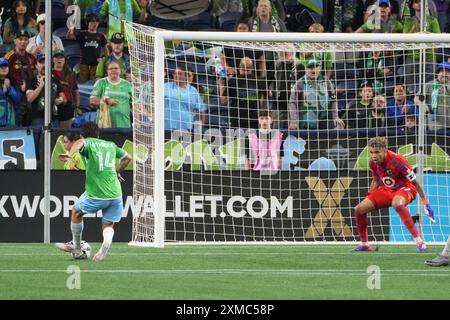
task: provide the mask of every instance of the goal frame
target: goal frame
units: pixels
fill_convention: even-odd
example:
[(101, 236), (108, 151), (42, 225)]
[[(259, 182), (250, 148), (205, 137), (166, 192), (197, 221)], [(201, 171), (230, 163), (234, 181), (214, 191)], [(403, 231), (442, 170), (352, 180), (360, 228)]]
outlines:
[[(424, 33), (406, 34), (389, 34), (388, 38), (385, 34), (356, 34), (334, 33), (267, 33), (206, 32), (196, 32), (157, 30), (154, 34), (154, 101), (154, 109), (158, 111), (154, 115), (154, 152), (152, 157), (154, 173), (153, 195), (154, 233), (154, 243), (129, 242), (130, 246), (145, 247), (156, 247), (161, 248), (167, 245), (176, 244), (197, 245), (239, 245), (268, 244), (298, 245), (309, 244), (330, 244), (330, 242), (315, 241), (309, 242), (291, 242), (287, 243), (269, 242), (242, 242), (230, 243), (226, 241), (220, 243), (204, 241), (183, 243), (178, 242), (172, 243), (165, 243), (165, 219), (164, 168), (164, 68), (165, 42), (174, 40), (189, 41), (199, 41), (272, 42), (346, 43), (415, 43), (419, 44), (436, 43), (442, 44), (450, 43), (450, 34), (428, 34)], [(423, 157), (423, 149), (424, 140), (422, 136), (419, 140), (419, 159)], [(411, 244), (411, 242), (379, 242), (379, 243), (396, 245), (403, 244)], [(423, 172), (423, 163), (419, 161), (418, 171), (421, 178)], [(425, 115), (421, 107), (419, 122), (423, 122)], [(420, 50), (421, 59), (425, 59), (425, 47)], [(336, 241), (336, 244), (348, 244), (348, 242)], [(419, 213), (422, 214), (423, 208), (419, 208)], [(424, 130), (418, 132), (423, 136)]]

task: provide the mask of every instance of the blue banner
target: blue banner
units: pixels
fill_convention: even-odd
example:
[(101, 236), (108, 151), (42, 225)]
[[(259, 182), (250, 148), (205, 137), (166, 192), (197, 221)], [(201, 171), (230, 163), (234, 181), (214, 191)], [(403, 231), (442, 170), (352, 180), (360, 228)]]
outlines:
[[(434, 242), (446, 242), (449, 234), (450, 234), (450, 218), (449, 214), (450, 204), (450, 192), (447, 186), (450, 184), (450, 174), (446, 173), (427, 173), (424, 177), (424, 190), (425, 194), (428, 199), (430, 204), (434, 211), (436, 223), (432, 224), (430, 220), (424, 215), (422, 219), (423, 225), (423, 234), (425, 241)], [(393, 208), (390, 208), (390, 241), (413, 241), (413, 239), (409, 232), (401, 221), (399, 216)], [(418, 205), (422, 205), (421, 198), (417, 195), (416, 200), (407, 206), (413, 216), (418, 214)]]
[(15, 170), (19, 169), (26, 170), (35, 170), (37, 167), (35, 145), (32, 130), (15, 130), (11, 131), (0, 131), (0, 170)]

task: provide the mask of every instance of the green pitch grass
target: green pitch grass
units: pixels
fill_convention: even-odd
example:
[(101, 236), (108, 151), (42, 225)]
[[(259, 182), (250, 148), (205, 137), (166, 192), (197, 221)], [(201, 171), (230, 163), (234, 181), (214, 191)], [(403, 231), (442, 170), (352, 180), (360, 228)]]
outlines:
[[(78, 261), (72, 260), (70, 255), (59, 251), (51, 245), (37, 244), (0, 244), (0, 299), (204, 299), (289, 299), (450, 299), (450, 267), (432, 268), (424, 265), (424, 261), (432, 258), (441, 250), (442, 246), (429, 247), (428, 253), (417, 254), (414, 246), (381, 246), (379, 251), (368, 253), (350, 253), (351, 246), (170, 246), (162, 249), (131, 248), (122, 243), (113, 243), (110, 253), (102, 263), (95, 263), (88, 260)], [(74, 265), (80, 268), (80, 289), (67, 289), (67, 283), (72, 274), (67, 273), (68, 268)], [(367, 284), (376, 285), (369, 266), (378, 266), (380, 271), (380, 289), (369, 289)], [(95, 253), (100, 244), (91, 244)]]

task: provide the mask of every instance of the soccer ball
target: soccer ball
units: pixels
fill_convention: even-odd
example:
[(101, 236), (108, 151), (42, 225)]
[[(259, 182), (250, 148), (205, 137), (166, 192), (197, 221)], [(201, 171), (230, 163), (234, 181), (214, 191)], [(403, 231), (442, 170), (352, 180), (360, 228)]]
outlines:
[(91, 255), (91, 247), (88, 242), (82, 240), (81, 243), (81, 248), (82, 254), (80, 255), (74, 255), (76, 254), (72, 253), (73, 258), (78, 260), (91, 258), (90, 257)]

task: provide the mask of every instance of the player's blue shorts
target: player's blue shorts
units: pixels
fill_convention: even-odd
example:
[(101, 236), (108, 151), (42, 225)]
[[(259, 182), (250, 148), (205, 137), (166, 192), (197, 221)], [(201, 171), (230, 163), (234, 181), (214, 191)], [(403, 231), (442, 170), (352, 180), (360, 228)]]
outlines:
[(119, 222), (121, 219), (123, 207), (123, 203), (122, 198), (115, 199), (111, 200), (105, 200), (95, 199), (89, 198), (84, 192), (76, 202), (74, 206), (78, 213), (82, 215), (90, 213), (95, 213), (101, 209), (103, 215), (102, 222), (104, 224), (110, 224), (113, 222)]

